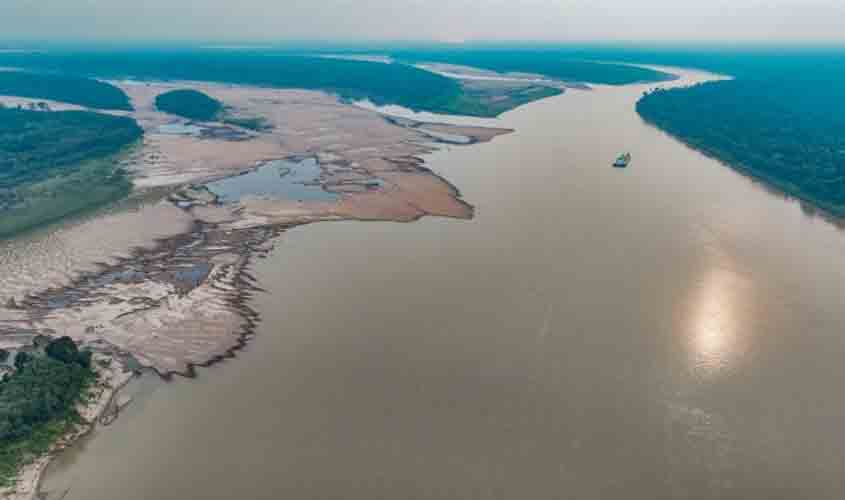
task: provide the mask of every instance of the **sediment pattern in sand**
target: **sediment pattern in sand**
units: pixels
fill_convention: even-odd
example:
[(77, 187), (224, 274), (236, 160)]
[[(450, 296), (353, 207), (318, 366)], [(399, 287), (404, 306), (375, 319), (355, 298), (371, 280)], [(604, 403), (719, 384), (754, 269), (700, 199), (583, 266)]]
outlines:
[[(192, 82), (164, 83), (113, 82), (128, 92), (136, 109), (132, 114), (146, 131), (144, 141), (125, 161), (139, 191), (158, 189), (164, 198), (131, 210), (120, 210), (15, 241), (0, 248), (0, 270), (4, 286), (0, 288), (0, 345), (13, 346), (36, 334), (65, 335), (105, 351), (127, 354), (163, 375), (192, 373), (192, 366), (207, 364), (230, 354), (249, 337), (258, 318), (248, 305), (249, 297), (259, 289), (249, 271), (250, 260), (269, 251), (275, 238), (288, 227), (325, 220), (355, 219), (408, 222), (429, 215), (471, 219), (473, 210), (454, 186), (425, 167), (422, 158), (444, 143), (462, 145), (488, 141), (509, 130), (422, 123), (404, 119), (393, 119), (339, 102), (336, 98), (319, 92), (256, 88)], [(268, 161), (295, 157), (316, 159), (321, 173), (313, 183), (337, 196), (337, 201), (314, 201), (248, 196), (224, 205), (202, 188), (203, 183), (255, 170)], [(228, 117), (260, 118), (266, 126), (258, 132), (222, 123), (192, 123), (154, 109), (155, 95), (176, 88), (195, 88), (225, 103)]]

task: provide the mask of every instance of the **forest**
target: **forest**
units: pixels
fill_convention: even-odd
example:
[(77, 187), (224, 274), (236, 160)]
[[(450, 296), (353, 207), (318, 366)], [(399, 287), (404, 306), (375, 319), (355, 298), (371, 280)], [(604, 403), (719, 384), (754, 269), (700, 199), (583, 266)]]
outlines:
[(790, 194), (811, 202), (837, 215), (845, 215), (845, 106), (841, 89), (845, 88), (845, 56), (836, 53), (790, 54), (771, 55), (730, 53), (719, 65), (719, 57), (706, 61), (707, 69), (733, 74), (736, 79), (702, 84), (692, 87), (647, 93), (637, 104), (637, 110), (644, 120), (668, 132), (688, 144), (738, 169), (770, 183)]
[(218, 101), (201, 92), (190, 89), (180, 89), (163, 93), (157, 96), (155, 100), (156, 107), (161, 111), (183, 117), (188, 119), (202, 121), (210, 121), (216, 118), (220, 114), (223, 109), (222, 104)]
[(19, 231), (122, 197), (130, 190), (131, 184), (126, 173), (116, 166), (114, 156), (142, 137), (142, 130), (133, 119), (84, 111), (51, 112), (0, 108), (0, 236), (8, 236)]
[(122, 90), (110, 84), (87, 78), (41, 73), (34, 73), (19, 71), (0, 71), (0, 95), (5, 95), (58, 101), (96, 109), (132, 110), (128, 97)]
[(0, 65), (61, 72), (65, 74), (90, 77), (209, 81), (286, 88), (297, 88), (328, 91), (349, 99), (369, 99), (378, 104), (398, 104), (415, 110), (446, 111), (461, 106), (461, 86), (454, 80), (404, 64), (388, 64), (273, 52), (249, 51), (221, 51), (180, 49), (176, 50), (140, 50), (119, 52), (83, 51), (53, 51), (42, 53), (0, 53)]
[(18, 468), (34, 457), (47, 452), (55, 440), (80, 421), (76, 406), (82, 401), (87, 389), (94, 381), (96, 377), (91, 365), (91, 352), (80, 351), (71, 338), (64, 337), (50, 341), (44, 348), (17, 352), (12, 373), (6, 373), (0, 382), (0, 486), (8, 486), (17, 474)]

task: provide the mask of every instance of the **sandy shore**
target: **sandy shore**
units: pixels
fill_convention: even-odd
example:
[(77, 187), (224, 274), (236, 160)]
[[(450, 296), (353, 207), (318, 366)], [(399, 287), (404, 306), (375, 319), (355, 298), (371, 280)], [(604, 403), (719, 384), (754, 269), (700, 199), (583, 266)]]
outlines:
[[(8, 349), (25, 345), (36, 335), (66, 335), (98, 352), (98, 359), (115, 359), (108, 354), (127, 356), (164, 376), (194, 374), (193, 369), (230, 356), (250, 338), (260, 317), (248, 306), (252, 294), (262, 291), (250, 271), (252, 261), (265, 255), (288, 228), (309, 223), (344, 219), (410, 222), (428, 215), (470, 219), (474, 209), (451, 183), (425, 167), (423, 157), (445, 144), (458, 146), (486, 142), (511, 131), (506, 129), (467, 127), (386, 118), (380, 114), (339, 102), (335, 97), (317, 92), (258, 88), (190, 82), (160, 83), (114, 82), (128, 93), (136, 110), (130, 113), (146, 131), (143, 144), (122, 163), (134, 176), (138, 204), (131, 209), (112, 211), (41, 234), (29, 235), (0, 247), (0, 345)], [(321, 172), (312, 184), (337, 198), (333, 202), (247, 195), (235, 202), (223, 203), (202, 188), (204, 183), (253, 171), (271, 161), (292, 158), (314, 158)], [(7, 499), (35, 498), (39, 481), (52, 456), (89, 431), (108, 408), (117, 390), (132, 377), (118, 369), (102, 367), (92, 404), (79, 409), (86, 424), (60, 440), (51, 452), (22, 469), (16, 490), (4, 493)], [(225, 103), (231, 116), (260, 119), (268, 126), (258, 132), (220, 122), (195, 123), (157, 111), (154, 106), (155, 95), (176, 88), (196, 88)], [(25, 105), (30, 101), (0, 97), (0, 102)], [(77, 108), (50, 102), (53, 110)]]
[[(192, 368), (229, 356), (250, 336), (257, 317), (247, 304), (257, 288), (249, 272), (251, 260), (272, 248), (272, 241), (290, 227), (314, 222), (345, 219), (409, 222), (428, 215), (470, 219), (474, 211), (452, 184), (425, 167), (423, 157), (445, 144), (457, 146), (487, 142), (511, 130), (427, 123), (391, 118), (341, 102), (320, 92), (272, 89), (192, 82), (147, 83), (116, 81), (132, 100), (134, 117), (145, 130), (144, 143), (122, 162), (132, 172), (137, 191), (158, 190), (163, 196), (134, 210), (107, 214), (0, 253), (0, 270), (5, 277), (0, 296), (0, 341), (10, 347), (28, 340), (26, 335), (63, 333), (84, 344), (130, 354), (141, 364), (165, 376), (173, 374), (192, 375)], [(251, 172), (269, 162), (289, 158), (312, 158), (320, 169), (313, 186), (336, 197), (330, 201), (248, 195), (223, 205), (197, 188), (207, 182)], [(177, 88), (195, 88), (225, 103), (229, 117), (260, 119), (266, 126), (259, 130), (247, 130), (222, 121), (197, 123), (158, 111), (154, 105), (156, 95)]]

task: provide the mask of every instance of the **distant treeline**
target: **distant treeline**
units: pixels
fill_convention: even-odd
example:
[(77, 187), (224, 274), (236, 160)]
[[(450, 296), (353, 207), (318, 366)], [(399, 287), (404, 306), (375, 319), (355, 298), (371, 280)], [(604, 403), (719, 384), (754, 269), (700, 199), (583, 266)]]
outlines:
[(205, 121), (209, 121), (215, 119), (223, 109), (223, 105), (218, 101), (201, 92), (190, 89), (180, 89), (163, 93), (157, 96), (155, 100), (155, 104), (158, 109), (167, 113), (173, 114), (194, 120)]
[(622, 84), (640, 81), (658, 81), (670, 78), (667, 74), (647, 69), (623, 65), (592, 62), (552, 52), (434, 50), (399, 51), (392, 55), (405, 63), (386, 63), (334, 58), (315, 53), (302, 55), (273, 51), (183, 50), (130, 50), (119, 52), (63, 52), (54, 50), (44, 53), (14, 53), (0, 54), (0, 64), (91, 77), (211, 81), (288, 88), (300, 88), (328, 91), (350, 99), (368, 99), (377, 104), (396, 104), (420, 111), (488, 116), (494, 116), (522, 103), (554, 94), (550, 91), (515, 98), (503, 109), (496, 108), (482, 97), (466, 92), (459, 81), (419, 69), (408, 63), (421, 62), (441, 62), (474, 66), (497, 71), (536, 73), (563, 80), (595, 83)]
[(70, 75), (168, 80), (197, 80), (287, 88), (313, 89), (334, 92), (345, 98), (358, 99), (369, 99), (378, 104), (398, 104), (415, 110), (446, 111), (452, 108), (461, 96), (461, 86), (454, 80), (403, 64), (390, 64), (275, 53), (197, 50), (151, 51), (92, 52), (0, 53), (0, 65), (55, 71)]
[(59, 101), (97, 109), (132, 110), (128, 97), (122, 90), (110, 84), (91, 79), (53, 74), (33, 73), (18, 71), (0, 71), (0, 95), (6, 95), (38, 99)]
[(638, 82), (652, 82), (672, 79), (671, 75), (650, 69), (621, 64), (617, 64), (579, 59), (577, 55), (554, 50), (542, 49), (525, 50), (509, 49), (450, 48), (441, 50), (433, 49), (404, 50), (389, 52), (392, 56), (399, 59), (418, 63), (429, 62), (436, 62), (473, 67), (504, 73), (514, 72), (538, 74), (557, 79), (568, 81), (601, 84), (620, 85)]
[(142, 137), (142, 130), (133, 119), (84, 111), (49, 112), (4, 108), (0, 107), (0, 236), (5, 236), (69, 214), (120, 198), (129, 192), (131, 183), (126, 173), (116, 165), (113, 156)]

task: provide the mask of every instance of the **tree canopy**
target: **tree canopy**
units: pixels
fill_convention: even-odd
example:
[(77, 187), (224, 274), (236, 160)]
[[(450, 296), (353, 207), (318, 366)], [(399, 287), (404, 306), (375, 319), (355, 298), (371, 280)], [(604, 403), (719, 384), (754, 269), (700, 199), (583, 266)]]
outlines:
[(651, 92), (638, 102), (637, 111), (645, 120), (674, 135), (691, 146), (715, 157), (734, 167), (771, 183), (789, 193), (810, 201), (836, 214), (845, 215), (845, 133), (845, 104), (835, 84), (845, 88), (845, 67), (840, 73), (816, 68), (792, 75), (757, 77), (746, 76), (731, 80), (707, 83), (691, 87)]
[(157, 96), (155, 100), (156, 107), (162, 111), (184, 117), (189, 119), (203, 121), (210, 121), (216, 119), (223, 109), (223, 105), (218, 101), (197, 90), (189, 89), (181, 89), (166, 92)]
[(47, 347), (48, 354), (37, 352), (30, 354), (23, 352), (17, 353), (16, 370), (10, 375), (5, 375), (0, 383), (0, 485), (8, 485), (20, 466), (31, 457), (47, 451), (55, 439), (79, 419), (76, 408), (95, 376), (90, 366), (90, 353), (79, 350), (70, 338), (53, 340)]
[(121, 89), (107, 83), (87, 78), (55, 74), (35, 73), (19, 71), (0, 71), (0, 95), (5, 95), (59, 101), (97, 109), (133, 110), (128, 97)]
[(111, 157), (142, 137), (142, 130), (133, 119), (84, 111), (47, 112), (5, 108), (0, 108), (0, 236), (5, 236), (92, 206), (111, 201), (126, 194), (132, 186), (125, 172), (117, 166)]

